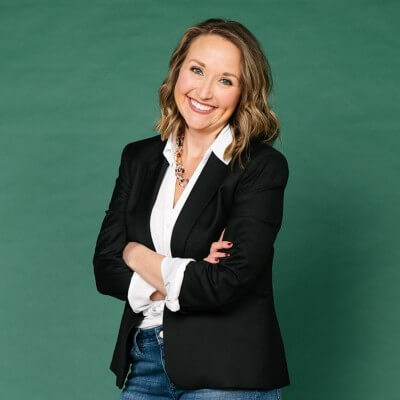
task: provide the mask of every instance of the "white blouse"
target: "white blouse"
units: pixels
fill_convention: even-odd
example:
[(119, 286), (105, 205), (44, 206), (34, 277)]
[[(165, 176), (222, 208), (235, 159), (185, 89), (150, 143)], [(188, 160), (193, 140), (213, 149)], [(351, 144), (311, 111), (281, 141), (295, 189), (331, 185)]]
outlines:
[(224, 152), (233, 139), (233, 131), (227, 123), (207, 150), (180, 196), (177, 202), (173, 207), (176, 180), (174, 153), (176, 144), (171, 134), (169, 137), (164, 148), (163, 153), (169, 164), (160, 187), (150, 218), (150, 230), (156, 252), (165, 256), (161, 263), (161, 273), (166, 291), (166, 299), (153, 301), (149, 298), (156, 289), (135, 272), (132, 276), (128, 292), (128, 302), (135, 313), (143, 312), (144, 318), (137, 327), (146, 328), (162, 325), (164, 306), (168, 307), (172, 311), (178, 311), (180, 307), (178, 299), (185, 269), (188, 263), (196, 259), (189, 258), (172, 257), (170, 245), (172, 230), (182, 208), (209, 157), (212, 151), (224, 164), (230, 163), (230, 158), (226, 160), (223, 157)]

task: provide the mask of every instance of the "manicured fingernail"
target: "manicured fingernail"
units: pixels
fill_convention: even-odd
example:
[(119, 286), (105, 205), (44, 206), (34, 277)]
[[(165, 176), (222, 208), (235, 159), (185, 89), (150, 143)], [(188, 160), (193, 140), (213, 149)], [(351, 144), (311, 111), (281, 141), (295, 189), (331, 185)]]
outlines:
[(232, 242), (228, 242), (228, 245), (232, 245)]
[(225, 253), (225, 256), (229, 256), (230, 254), (229, 253)]

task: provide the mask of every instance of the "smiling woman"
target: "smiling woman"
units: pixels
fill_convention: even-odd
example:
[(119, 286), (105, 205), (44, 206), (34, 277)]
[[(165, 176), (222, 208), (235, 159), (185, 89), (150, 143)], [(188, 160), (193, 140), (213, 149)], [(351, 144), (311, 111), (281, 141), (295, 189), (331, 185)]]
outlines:
[(288, 179), (288, 164), (284, 155), (271, 146), (279, 133), (279, 121), (268, 102), (272, 81), (268, 62), (255, 36), (239, 22), (220, 19), (210, 19), (187, 29), (171, 57), (168, 74), (159, 90), (161, 115), (155, 126), (160, 134), (127, 144), (122, 151), (118, 177), (97, 239), (93, 262), (98, 292), (123, 300), (125, 305), (111, 367), (117, 378), (118, 387), (123, 388), (120, 399), (241, 399), (276, 400), (281, 398), (281, 388), (289, 384), (285, 352), (274, 305), (272, 279), (274, 243), (282, 223), (284, 192)]
[(213, 34), (199, 36), (193, 41), (186, 58), (181, 67), (174, 91), (175, 101), (179, 111), (192, 133), (197, 135), (200, 130), (203, 136), (208, 132), (212, 133), (222, 129), (232, 114), (238, 102), (241, 92), (241, 86), (238, 76), (240, 76), (241, 56), (240, 50), (234, 44), (220, 36)]

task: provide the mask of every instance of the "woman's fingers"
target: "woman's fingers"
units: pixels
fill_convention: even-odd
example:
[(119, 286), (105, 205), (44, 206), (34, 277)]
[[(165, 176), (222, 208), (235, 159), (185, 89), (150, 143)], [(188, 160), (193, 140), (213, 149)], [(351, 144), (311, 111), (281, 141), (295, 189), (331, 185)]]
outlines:
[(219, 258), (229, 256), (230, 254), (226, 252), (212, 252), (203, 260), (213, 263), (217, 263), (219, 262)]
[(228, 248), (232, 247), (232, 246), (231, 242), (227, 241), (220, 241), (216, 242), (213, 242), (211, 245), (210, 249), (210, 253), (217, 251), (220, 249)]
[(213, 264), (215, 264), (219, 263), (219, 259), (209, 255), (210, 256), (208, 256), (205, 258), (203, 260)]
[(215, 258), (220, 257), (225, 257), (230, 255), (229, 253), (225, 252), (216, 252), (209, 255), (212, 255), (210, 256)]
[(219, 263), (219, 259), (216, 259), (212, 257), (208, 256), (207, 257), (203, 259), (203, 260), (213, 264), (215, 264)]
[(210, 254), (205, 258), (202, 260), (215, 264), (219, 262), (219, 258), (229, 256), (229, 253), (220, 251), (219, 250), (223, 249), (227, 249), (231, 248), (233, 244), (231, 242), (222, 240), (225, 231), (225, 227), (220, 236), (218, 241), (212, 243), (210, 247)]

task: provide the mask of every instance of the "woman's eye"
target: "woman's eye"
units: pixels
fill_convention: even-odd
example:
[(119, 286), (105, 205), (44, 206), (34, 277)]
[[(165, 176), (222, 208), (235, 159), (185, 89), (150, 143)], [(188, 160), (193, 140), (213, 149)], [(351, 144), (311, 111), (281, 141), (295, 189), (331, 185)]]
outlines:
[(232, 85), (232, 82), (228, 79), (223, 78), (222, 80), (228, 82), (228, 85)]
[(191, 67), (192, 72), (194, 70), (202, 71), (201, 70), (201, 69), (197, 67)]

